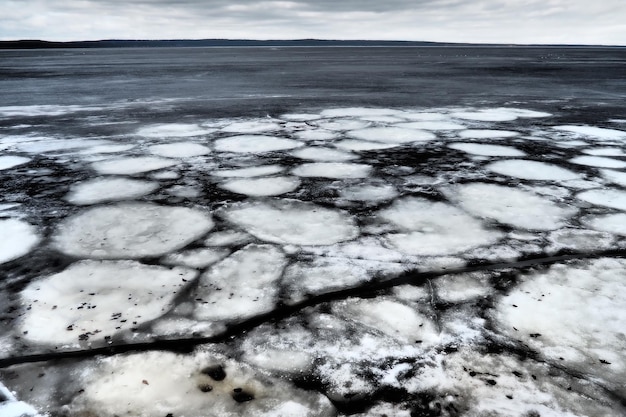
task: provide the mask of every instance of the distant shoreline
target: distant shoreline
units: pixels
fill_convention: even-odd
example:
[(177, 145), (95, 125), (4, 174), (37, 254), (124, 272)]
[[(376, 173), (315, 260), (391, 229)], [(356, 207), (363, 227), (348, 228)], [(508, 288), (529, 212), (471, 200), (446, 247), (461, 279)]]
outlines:
[(43, 49), (118, 48), (148, 48), (171, 47), (500, 47), (505, 48), (509, 47), (564, 48), (626, 48), (626, 46), (608, 45), (526, 44), (489, 44), (449, 43), (406, 41), (332, 40), (305, 39), (301, 40), (240, 40), (218, 39), (203, 39), (201, 40), (108, 40), (57, 42), (38, 40), (22, 40), (0, 41), (0, 49), (4, 50), (21, 49)]

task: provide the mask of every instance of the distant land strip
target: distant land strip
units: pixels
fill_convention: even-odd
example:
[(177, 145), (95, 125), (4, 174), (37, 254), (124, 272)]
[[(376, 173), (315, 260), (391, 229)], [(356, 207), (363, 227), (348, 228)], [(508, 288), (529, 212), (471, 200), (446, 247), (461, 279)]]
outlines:
[(440, 47), (444, 46), (457, 47), (550, 47), (577, 48), (612, 47), (626, 48), (626, 46), (599, 45), (595, 46), (585, 45), (534, 45), (449, 43), (418, 41), (391, 41), (369, 40), (331, 40), (309, 39), (285, 40), (248, 40), (214, 39), (142, 40), (123, 40), (109, 39), (111, 40), (79, 41), (59, 42), (39, 40), (18, 40), (0, 41), (0, 49), (51, 49), (74, 48), (143, 48), (166, 47)]

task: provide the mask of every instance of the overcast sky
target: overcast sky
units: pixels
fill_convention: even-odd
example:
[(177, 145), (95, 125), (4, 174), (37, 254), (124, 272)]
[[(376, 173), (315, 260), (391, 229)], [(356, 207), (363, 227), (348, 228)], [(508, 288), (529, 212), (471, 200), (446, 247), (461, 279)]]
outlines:
[(74, 40), (123, 39), (227, 38), (238, 39), (296, 39), (301, 38), (344, 39), (411, 40), (491, 43), (531, 43), (626, 44), (626, 0), (295, 0), (289, 1), (209, 0), (0, 0), (0, 39), (38, 39), (62, 41)]

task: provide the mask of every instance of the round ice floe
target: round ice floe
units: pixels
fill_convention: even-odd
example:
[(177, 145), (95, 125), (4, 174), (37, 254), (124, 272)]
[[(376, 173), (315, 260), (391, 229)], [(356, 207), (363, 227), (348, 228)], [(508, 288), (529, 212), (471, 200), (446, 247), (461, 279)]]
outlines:
[(91, 208), (62, 222), (54, 236), (54, 246), (66, 254), (79, 257), (98, 258), (136, 258), (152, 256), (159, 256), (182, 247), (206, 234), (214, 226), (210, 216), (206, 211), (181, 207), (170, 207), (147, 203), (121, 203), (113, 206)]
[(330, 140), (334, 139), (339, 135), (336, 133), (331, 131), (319, 129), (310, 129), (301, 131), (295, 133), (295, 136), (299, 139), (309, 141), (314, 141), (321, 140), (319, 141)]
[(315, 120), (321, 118), (321, 116), (317, 114), (303, 113), (296, 113), (292, 114), (285, 114), (281, 115), (281, 118), (285, 120), (292, 121), (306, 121)]
[(309, 147), (296, 150), (291, 153), (291, 155), (301, 159), (317, 161), (334, 161), (339, 162), (352, 160), (358, 158), (358, 156), (353, 154), (323, 147)]
[(97, 415), (103, 417), (125, 417), (140, 416), (144, 417), (187, 416), (220, 417), (330, 417), (336, 415), (336, 411), (327, 398), (321, 394), (298, 389), (280, 379), (273, 379), (256, 372), (250, 367), (218, 354), (203, 350), (187, 355), (164, 352), (151, 352), (116, 356), (99, 360), (95, 369), (91, 367), (83, 370), (80, 383), (84, 390), (69, 406), (69, 415)]
[(485, 229), (479, 220), (475, 219), (456, 208), (445, 203), (435, 202), (420, 198), (408, 197), (395, 202), (388, 208), (378, 213), (382, 219), (391, 223), (399, 229), (399, 233), (392, 233), (385, 236), (389, 243), (402, 252), (413, 255), (445, 255), (463, 252), (473, 248), (494, 243), (502, 236), (499, 232)]
[(446, 121), (419, 121), (417, 122), (402, 123), (395, 125), (398, 127), (412, 129), (418, 129), (438, 131), (455, 130), (463, 130), (467, 127), (457, 123)]
[(215, 141), (215, 147), (216, 151), (242, 153), (261, 153), (293, 149), (304, 145), (294, 140), (271, 136), (257, 135), (241, 135), (224, 138)]
[(621, 185), (622, 187), (626, 187), (626, 172), (623, 172), (606, 169), (602, 169), (604, 170), (600, 170), (601, 173), (604, 178), (613, 183)]
[(28, 253), (40, 240), (33, 226), (23, 221), (15, 219), (0, 219), (0, 236), (3, 236), (0, 240), (0, 264), (16, 259)]
[(358, 185), (344, 188), (339, 191), (340, 197), (352, 201), (375, 202), (390, 200), (398, 196), (397, 190), (392, 185), (386, 184), (377, 185), (373, 184), (374, 185)]
[(182, 142), (178, 143), (174, 143), (155, 145), (148, 148), (149, 152), (159, 156), (175, 158), (184, 158), (205, 155), (211, 152), (210, 149), (205, 146), (199, 144), (187, 142)]
[(620, 169), (626, 167), (626, 162), (620, 160), (609, 158), (597, 156), (580, 156), (574, 158), (569, 161), (576, 164), (577, 164), (595, 167), (604, 168), (615, 168)]
[(626, 236), (626, 213), (619, 213), (615, 214), (612, 214), (588, 217), (583, 220), (585, 224), (595, 230)]
[(330, 109), (322, 111), (321, 115), (325, 117), (360, 117), (377, 116), (381, 116), (394, 115), (400, 112), (397, 110), (385, 108), (369, 108), (357, 107), (355, 108), (344, 108)]
[(273, 310), (277, 301), (279, 290), (278, 282), (288, 261), (282, 251), (271, 245), (262, 245), (250, 244), (212, 267), (209, 271), (202, 275), (192, 298), (201, 302), (196, 303), (194, 314), (195, 318), (202, 320), (241, 320)]
[(512, 147), (495, 145), (468, 143), (454, 143), (447, 146), (450, 148), (462, 151), (473, 155), (488, 156), (506, 156), (517, 157), (526, 155), (524, 152)]
[(278, 130), (280, 129), (280, 125), (274, 122), (261, 120), (254, 120), (250, 121), (245, 121), (233, 123), (221, 129), (223, 132), (236, 133), (249, 133), (247, 134), (259, 133)]
[(293, 191), (298, 188), (300, 184), (300, 180), (294, 177), (282, 176), (277, 177), (261, 178), (235, 179), (227, 181), (219, 185), (222, 188), (235, 193), (258, 197), (261, 196), (275, 196), (287, 193)]
[(576, 208), (561, 208), (548, 199), (540, 197), (535, 194), (509, 187), (492, 184), (478, 183), (470, 183), (457, 188), (452, 197), (458, 200), (464, 209), (477, 216), (492, 219), (502, 223), (530, 230), (552, 230), (562, 227), (566, 219), (576, 212)]
[(577, 198), (592, 204), (626, 211), (626, 191), (610, 189), (594, 189), (577, 194)]
[(624, 349), (624, 324), (626, 320), (626, 296), (623, 279), (626, 273), (626, 261), (621, 259), (608, 259), (604, 258), (570, 265), (555, 265), (547, 271), (522, 277), (521, 284), (499, 300), (496, 306), (494, 315), (499, 329), (511, 337), (521, 340), (542, 355), (572, 369), (602, 379), (624, 393), (623, 377), (626, 366), (626, 353)]
[(321, 163), (308, 163), (300, 165), (292, 170), (292, 174), (302, 177), (317, 177), (343, 179), (358, 178), (364, 178), (369, 176), (372, 169), (371, 165), (351, 163), (329, 162), (325, 163), (319, 162)]
[(577, 134), (584, 136), (592, 137), (600, 139), (617, 139), (626, 138), (626, 131), (588, 126), (563, 125), (552, 127), (556, 130), (564, 131)]
[(485, 169), (503, 175), (521, 179), (532, 180), (564, 181), (580, 179), (579, 175), (573, 172), (555, 165), (542, 162), (527, 160), (506, 160), (495, 162), (487, 165)]
[(259, 239), (280, 244), (313, 245), (327, 245), (353, 239), (358, 236), (359, 230), (354, 219), (345, 212), (326, 208), (310, 203), (293, 200), (285, 199), (265, 202), (246, 202), (235, 205), (224, 211), (224, 217), (229, 221), (238, 225)]
[(117, 159), (101, 161), (93, 163), (92, 166), (98, 173), (103, 174), (125, 175), (129, 175), (152, 171), (176, 165), (178, 161), (156, 157), (149, 157), (128, 157)]
[(136, 135), (155, 138), (166, 137), (187, 137), (203, 135), (211, 133), (215, 130), (204, 128), (196, 124), (191, 124), (174, 123), (170, 124), (159, 124), (143, 127), (137, 130)]
[(399, 146), (399, 144), (393, 143), (385, 143), (366, 141), (360, 140), (347, 139), (334, 143), (334, 146), (343, 149), (351, 151), (367, 151), (388, 149), (394, 147)]
[(519, 132), (503, 130), (483, 129), (468, 129), (459, 132), (458, 134), (461, 138), (472, 139), (484, 139), (507, 138), (517, 136), (520, 134)]
[(4, 156), (0, 156), (0, 170), (4, 170), (19, 166), (25, 164), (32, 159), (28, 158), (17, 156), (6, 155)]
[(334, 131), (345, 131), (357, 129), (361, 129), (365, 128), (372, 123), (360, 120), (348, 119), (332, 119), (330, 120), (322, 120), (315, 122), (318, 127), (329, 130)]
[(72, 204), (83, 205), (94, 204), (107, 201), (112, 201), (132, 199), (140, 197), (150, 193), (159, 188), (159, 184), (154, 182), (144, 181), (125, 178), (99, 178), (72, 185), (69, 193), (65, 199)]
[(31, 283), (20, 293), (23, 305), (27, 306), (26, 312), (20, 324), (20, 328), (31, 342), (46, 344), (79, 345), (79, 341), (93, 339), (103, 341), (105, 336), (110, 336), (119, 331), (136, 327), (142, 323), (159, 317), (170, 309), (177, 292), (196, 276), (196, 272), (188, 269), (180, 268), (171, 269), (162, 267), (146, 265), (133, 261), (82, 261), (72, 265), (64, 271)]
[(386, 143), (398, 143), (396, 144), (409, 143), (419, 141), (427, 141), (436, 139), (436, 137), (433, 133), (414, 129), (408, 129), (397, 127), (373, 127), (364, 129), (354, 130), (348, 132), (349, 135), (357, 139)]
[(259, 166), (255, 167), (234, 169), (217, 171), (213, 171), (211, 175), (228, 178), (233, 177), (243, 178), (256, 177), (262, 176), (271, 175), (282, 172), (285, 169), (281, 166), (277, 165), (266, 165), (264, 166)]
[(486, 109), (478, 111), (472, 111), (456, 112), (451, 114), (452, 117), (469, 120), (478, 121), (489, 121), (493, 122), (504, 121), (512, 121), (517, 119), (518, 115), (511, 112), (505, 111), (498, 109)]
[(598, 156), (626, 156), (622, 148), (614, 147), (604, 147), (600, 148), (595, 148), (585, 149), (581, 151), (587, 155)]

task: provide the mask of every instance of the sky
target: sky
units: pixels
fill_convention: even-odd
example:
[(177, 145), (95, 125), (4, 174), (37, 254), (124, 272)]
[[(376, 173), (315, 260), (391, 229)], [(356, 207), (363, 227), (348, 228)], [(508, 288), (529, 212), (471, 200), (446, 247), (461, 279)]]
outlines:
[(494, 43), (512, 43), (605, 44), (626, 45), (626, 0), (290, 0), (286, 1), (216, 0), (0, 0), (0, 40), (37, 39), (56, 41), (112, 39), (194, 39), (217, 38), (246, 39), (354, 39)]

